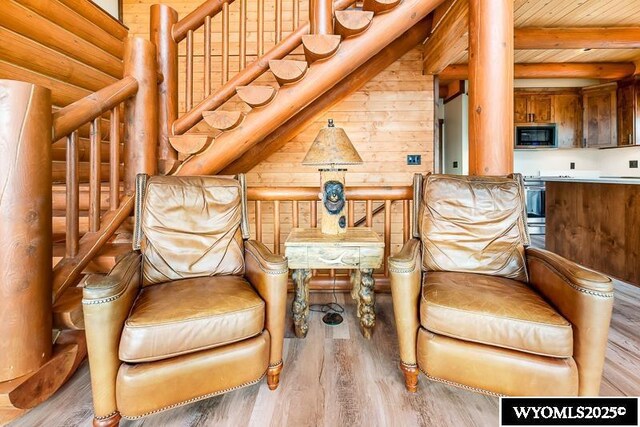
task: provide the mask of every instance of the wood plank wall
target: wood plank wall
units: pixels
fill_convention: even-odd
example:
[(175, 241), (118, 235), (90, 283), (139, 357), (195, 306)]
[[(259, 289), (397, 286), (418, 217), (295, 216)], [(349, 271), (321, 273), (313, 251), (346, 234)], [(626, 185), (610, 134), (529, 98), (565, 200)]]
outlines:
[(127, 29), (89, 1), (79, 0), (3, 0), (0, 19), (0, 78), (27, 81), (52, 89), (52, 101), (54, 106), (63, 107), (122, 78), (123, 68), (122, 64), (124, 41), (128, 34)]
[[(300, 163), (318, 131), (331, 118), (347, 132), (364, 161), (363, 165), (349, 167), (346, 179), (348, 185), (411, 185), (413, 173), (429, 173), (433, 168), (434, 121), (433, 76), (422, 76), (421, 50), (417, 47), (375, 77), (362, 88), (317, 118), (281, 149), (264, 160), (247, 174), (248, 184), (252, 186), (319, 186), (319, 174), (316, 168), (303, 166)], [(124, 20), (132, 35), (149, 36), (149, 7), (158, 0), (124, 0)], [(194, 103), (199, 102), (203, 96), (202, 31), (194, 35)], [(393, 203), (391, 253), (397, 252), (402, 244), (402, 203)], [(271, 247), (273, 243), (273, 204), (264, 202), (262, 209), (264, 242)], [(220, 37), (213, 37), (212, 42), (212, 80), (214, 88), (219, 85), (221, 61)], [(282, 202), (280, 206), (280, 243), (284, 242), (290, 229), (292, 211), (290, 202)], [(231, 29), (230, 51), (233, 56), (238, 53), (237, 22), (237, 5), (231, 5), (230, 25)], [(173, 0), (165, 2), (178, 11), (181, 18), (201, 3), (197, 0)], [(184, 113), (184, 95), (185, 51), (183, 42), (180, 48), (180, 114)], [(285, 36), (292, 28), (292, 1), (283, 0), (283, 32)], [(274, 0), (265, 0), (265, 30), (274, 31)], [(255, 58), (255, 27), (248, 23), (247, 64)], [(300, 202), (300, 226), (307, 227), (310, 220), (309, 203)], [(407, 166), (406, 154), (419, 154), (423, 157), (421, 166)], [(222, 109), (249, 109), (233, 97)], [(300, 22), (308, 19), (308, 1), (300, 0)], [(374, 218), (374, 228), (381, 234), (384, 229), (384, 217), (381, 213)], [(248, 5), (248, 19), (255, 19), (257, 2), (249, 0)], [(230, 77), (238, 70), (237, 57), (230, 58)], [(276, 84), (269, 72), (258, 80), (263, 84)], [(356, 203), (356, 220), (364, 216), (364, 203)], [(213, 31), (219, 34), (221, 23), (218, 16), (212, 23)], [(273, 36), (265, 35), (265, 51), (273, 44)], [(254, 207), (252, 202), (249, 207), (252, 229), (254, 226)], [(305, 60), (301, 52), (294, 52), (290, 59)], [(204, 132), (207, 128), (201, 124), (196, 128)]]

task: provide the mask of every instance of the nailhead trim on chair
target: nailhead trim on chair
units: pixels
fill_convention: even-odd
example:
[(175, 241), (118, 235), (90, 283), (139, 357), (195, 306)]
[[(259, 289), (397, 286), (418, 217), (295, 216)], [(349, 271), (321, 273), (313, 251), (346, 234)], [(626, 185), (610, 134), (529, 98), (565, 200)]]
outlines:
[(614, 292), (607, 292), (607, 293), (595, 291), (581, 287), (572, 283), (565, 275), (560, 272), (553, 266), (544, 260), (535, 256), (528, 255), (537, 260), (538, 261), (554, 272), (565, 281), (565, 283), (574, 289), (580, 292), (590, 295), (605, 298), (614, 298)]
[(98, 420), (102, 420), (110, 418), (118, 413), (118, 411), (116, 410), (111, 413), (107, 415), (103, 416), (94, 416), (94, 418)]
[(256, 255), (252, 252), (246, 249), (245, 248), (245, 253), (249, 254), (257, 261), (259, 268), (267, 274), (276, 275), (288, 273), (288, 268), (281, 270), (276, 270), (266, 269), (262, 264)]
[(415, 265), (413, 268), (394, 268), (390, 266), (389, 267), (389, 271), (395, 273), (402, 273), (407, 274), (405, 273), (410, 273), (416, 270), (416, 269)]
[(140, 415), (134, 416), (129, 416), (121, 414), (122, 417), (129, 420), (134, 420), (142, 418), (146, 416), (150, 415), (167, 410), (202, 400), (232, 391), (248, 386), (253, 385), (259, 382), (263, 379), (266, 374), (266, 370), (258, 379), (253, 381), (242, 384), (237, 386), (222, 390), (197, 397), (181, 402), (177, 403), (152, 411)]
[(279, 366), (283, 364), (283, 360), (281, 359), (280, 361), (272, 364), (270, 362), (269, 367), (271, 367), (271, 368)]
[(418, 369), (424, 374), (426, 375), (428, 379), (438, 382), (464, 389), (471, 391), (480, 393), (496, 397), (502, 397), (506, 395), (493, 392), (483, 389), (472, 387), (458, 383), (443, 379), (431, 376), (429, 374), (419, 367)]

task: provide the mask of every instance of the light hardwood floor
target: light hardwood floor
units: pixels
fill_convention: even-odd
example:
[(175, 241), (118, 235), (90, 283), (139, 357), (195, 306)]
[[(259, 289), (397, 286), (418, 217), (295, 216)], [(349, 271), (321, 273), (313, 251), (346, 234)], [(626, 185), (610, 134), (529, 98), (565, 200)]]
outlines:
[[(159, 414), (137, 421), (122, 421), (122, 426), (351, 426), (494, 426), (498, 424), (498, 399), (428, 381), (421, 375), (418, 394), (406, 393), (398, 366), (399, 359), (390, 294), (378, 295), (376, 327), (372, 341), (365, 340), (360, 333), (354, 305), (348, 294), (338, 293), (338, 301), (346, 305), (345, 322), (336, 327), (325, 326), (321, 321), (321, 313), (311, 313), (309, 334), (305, 340), (295, 338), (288, 319), (289, 328), (285, 342), (285, 364), (279, 389), (274, 392), (268, 390), (266, 382)], [(618, 281), (601, 394), (606, 395), (640, 395), (640, 289)], [(92, 415), (88, 367), (86, 362), (72, 379), (51, 399), (12, 423), (11, 426), (89, 426)], [(312, 302), (327, 302), (333, 299), (331, 294), (312, 294)]]

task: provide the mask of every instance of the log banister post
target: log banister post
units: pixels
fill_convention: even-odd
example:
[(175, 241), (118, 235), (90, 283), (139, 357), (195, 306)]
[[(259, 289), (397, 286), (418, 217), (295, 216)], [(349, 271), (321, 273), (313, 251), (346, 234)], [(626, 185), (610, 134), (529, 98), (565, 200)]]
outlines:
[(177, 152), (170, 144), (169, 138), (172, 134), (172, 124), (178, 117), (178, 44), (172, 36), (172, 30), (178, 21), (178, 13), (170, 7), (164, 4), (156, 4), (151, 6), (150, 25), (151, 42), (156, 46), (156, 62), (158, 72), (162, 74), (163, 80), (158, 86), (158, 169), (160, 173), (168, 173), (172, 170), (178, 159)]
[(154, 46), (151, 42), (139, 37), (128, 38), (125, 44), (124, 71), (126, 76), (130, 75), (136, 79), (139, 86), (136, 95), (128, 99), (125, 103), (125, 134), (124, 159), (124, 186), (125, 194), (130, 195), (135, 193), (135, 181), (137, 173), (155, 174), (157, 169), (157, 154), (158, 116), (157, 112), (158, 102), (156, 60), (156, 51)]
[(309, 5), (310, 23), (311, 27), (310, 30), (311, 34), (333, 34), (333, 0), (310, 0)]
[(0, 312), (0, 383), (37, 371), (52, 355), (51, 331), (52, 323), (51, 287), (52, 283), (52, 202), (51, 181), (52, 159), (51, 139), (52, 135), (51, 90), (28, 83), (0, 79), (0, 145), (2, 152), (0, 156), (0, 250), (0, 291), (2, 308)]

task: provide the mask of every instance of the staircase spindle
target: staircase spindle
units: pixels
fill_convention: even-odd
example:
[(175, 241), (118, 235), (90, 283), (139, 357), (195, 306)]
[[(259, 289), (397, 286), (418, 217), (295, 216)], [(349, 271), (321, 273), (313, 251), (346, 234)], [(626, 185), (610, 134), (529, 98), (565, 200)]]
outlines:
[(258, 10), (257, 33), (257, 56), (259, 57), (264, 54), (264, 0), (258, 0)]
[(385, 200), (384, 205), (384, 240), (385, 242), (383, 264), (384, 266), (384, 273), (386, 277), (389, 273), (389, 268), (387, 260), (390, 255), (391, 239), (391, 220), (392, 214), (391, 210), (392, 206), (392, 200)]
[(78, 254), (79, 238), (79, 177), (78, 164), (79, 160), (78, 153), (78, 131), (74, 131), (67, 137), (66, 168), (66, 257), (74, 257)]
[(255, 214), (256, 234), (256, 239), (258, 242), (262, 242), (262, 202), (258, 200), (258, 201), (255, 202)]
[(100, 208), (101, 186), (101, 153), (100, 149), (101, 141), (101, 118), (99, 116), (90, 123), (90, 172), (89, 195), (89, 231), (94, 232), (98, 231), (100, 227)]
[(186, 45), (186, 88), (186, 111), (191, 110), (193, 106), (193, 36), (194, 34), (192, 29), (187, 32)]
[(411, 233), (410, 226), (410, 200), (403, 200), (403, 244), (410, 239), (410, 231)]
[(239, 71), (243, 70), (246, 65), (246, 24), (247, 4), (247, 0), (240, 0), (239, 29)]
[(226, 1), (224, 4), (223, 2), (222, 17), (222, 70), (221, 75), (222, 85), (228, 81), (229, 73), (229, 5)]
[(373, 201), (371, 200), (366, 200), (366, 219), (365, 226), (368, 227), (372, 227), (373, 225)]
[(299, 218), (298, 205), (298, 201), (292, 201), (292, 224), (294, 228), (300, 227), (299, 226)]
[(110, 120), (110, 191), (110, 211), (116, 211), (119, 207), (120, 172), (119, 168), (120, 164), (120, 121), (119, 106), (115, 106), (111, 111)]
[(280, 251), (280, 203), (277, 199), (274, 203), (274, 232), (273, 230), (274, 236), (274, 253), (279, 255)]
[(353, 200), (348, 200), (347, 203), (348, 203), (347, 218), (348, 223), (348, 227), (353, 227), (355, 222), (354, 217), (354, 206), (355, 204)]
[(282, 37), (282, 0), (276, 0), (275, 9), (276, 18), (275, 27), (275, 44), (279, 43)]
[(295, 31), (299, 24), (299, 0), (293, 0), (293, 27), (292, 31)]
[(310, 202), (311, 214), (310, 223), (311, 228), (317, 228), (317, 215), (318, 211), (317, 207), (317, 203), (316, 201), (312, 201)]
[(205, 52), (204, 59), (204, 97), (210, 96), (211, 92), (211, 17), (207, 16), (205, 19), (204, 28), (204, 48)]

